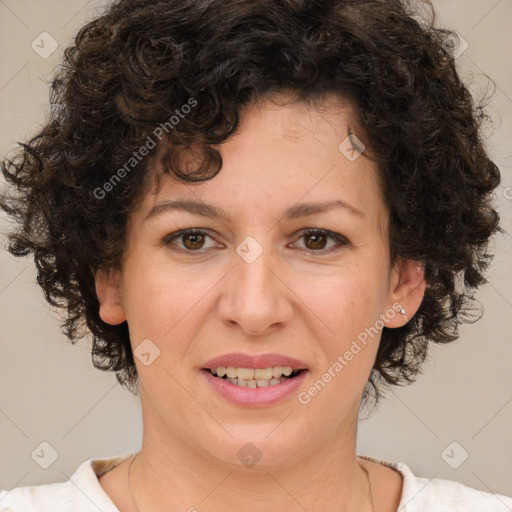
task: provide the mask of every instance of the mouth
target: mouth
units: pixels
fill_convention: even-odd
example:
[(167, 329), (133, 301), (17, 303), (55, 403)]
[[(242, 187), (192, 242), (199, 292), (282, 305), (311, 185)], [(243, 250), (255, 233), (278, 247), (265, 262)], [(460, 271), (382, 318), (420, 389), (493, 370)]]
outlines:
[(214, 377), (227, 382), (235, 386), (246, 388), (262, 388), (276, 386), (284, 382), (289, 381), (294, 379), (307, 370), (303, 369), (288, 367), (277, 366), (273, 367), (261, 368), (231, 367), (219, 366), (215, 368), (203, 368), (203, 371), (207, 372)]

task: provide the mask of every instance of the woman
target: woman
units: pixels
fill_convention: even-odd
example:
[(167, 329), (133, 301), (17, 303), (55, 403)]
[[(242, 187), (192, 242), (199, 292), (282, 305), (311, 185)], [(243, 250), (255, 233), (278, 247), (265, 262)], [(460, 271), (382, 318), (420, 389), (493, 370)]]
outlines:
[(452, 481), (418, 479), (406, 465), (356, 455), (357, 421), (360, 407), (387, 386), (414, 380), (430, 344), (454, 341), (472, 292), (485, 281), (488, 239), (500, 228), (490, 198), (501, 177), (482, 146), (469, 92), (456, 74), (453, 57), (442, 48), (448, 32), (418, 22), (400, 1), (121, 0), (83, 28), (66, 54), (67, 63), (53, 84), (55, 113), (39, 135), (24, 145), (17, 159), (3, 162), (3, 174), (17, 192), (3, 199), (2, 208), (20, 222), (11, 238), (10, 252), (15, 255), (34, 253), (42, 286), (50, 303), (67, 306), (65, 329), (71, 340), (80, 337), (82, 321), (93, 336), (93, 357), (97, 367), (115, 372), (120, 384), (141, 396), (144, 430), (139, 453), (83, 462), (69, 482), (12, 489), (0, 502), (3, 510), (148, 511), (158, 510), (339, 511), (511, 510), (512, 498), (482, 492)]

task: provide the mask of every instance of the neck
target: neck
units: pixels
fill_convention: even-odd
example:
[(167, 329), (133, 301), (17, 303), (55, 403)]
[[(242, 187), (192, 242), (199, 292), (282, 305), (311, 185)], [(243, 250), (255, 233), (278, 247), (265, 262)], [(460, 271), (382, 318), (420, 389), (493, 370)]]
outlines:
[[(326, 512), (371, 512), (368, 477), (356, 459), (357, 413), (355, 420), (340, 426), (332, 438), (307, 447), (300, 445), (292, 457), (277, 456), (271, 444), (253, 443), (262, 448), (261, 462), (251, 465), (223, 461), (207, 452), (199, 452), (195, 444), (169, 430), (158, 416), (144, 408), (144, 431), (142, 447), (131, 468), (131, 489), (139, 512), (161, 508), (191, 511), (206, 509), (210, 512), (221, 512), (232, 509), (247, 512), (260, 512), (263, 506), (267, 512), (318, 510)], [(246, 444), (246, 440), (240, 440), (240, 448)], [(265, 465), (265, 451), (270, 454)]]

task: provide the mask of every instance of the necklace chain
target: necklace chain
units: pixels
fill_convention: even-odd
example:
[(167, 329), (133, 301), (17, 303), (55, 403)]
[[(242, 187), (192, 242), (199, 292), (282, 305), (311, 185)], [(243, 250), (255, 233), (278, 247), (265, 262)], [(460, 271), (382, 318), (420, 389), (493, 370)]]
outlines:
[(131, 468), (133, 463), (139, 452), (137, 452), (130, 463), (128, 471), (128, 482), (130, 494), (133, 502), (137, 511), (137, 512), (141, 512), (140, 511), (135, 501), (135, 499), (131, 488), (130, 477)]
[[(368, 484), (368, 496), (367, 501), (370, 503), (372, 512), (375, 512), (372, 491), (372, 487), (370, 477), (368, 472), (366, 468), (362, 466), (361, 467), (365, 472)], [(138, 454), (137, 452), (130, 463), (128, 470), (128, 481), (129, 491), (133, 502), (137, 511), (140, 512), (135, 500), (131, 487), (131, 483), (130, 476), (131, 468), (134, 461)]]
[(368, 486), (368, 494), (369, 498), (368, 500), (371, 506), (371, 512), (375, 512), (374, 504), (373, 499), (373, 495), (371, 481), (368, 471), (364, 466), (361, 466), (364, 471), (366, 475)]

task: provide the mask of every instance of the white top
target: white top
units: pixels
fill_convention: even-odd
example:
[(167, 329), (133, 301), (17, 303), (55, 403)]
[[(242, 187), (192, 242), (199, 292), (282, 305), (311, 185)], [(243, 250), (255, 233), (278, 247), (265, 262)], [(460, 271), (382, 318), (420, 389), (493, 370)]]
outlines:
[[(108, 458), (90, 459), (82, 463), (69, 480), (65, 482), (13, 488), (9, 491), (4, 490), (0, 492), (0, 512), (120, 512), (98, 482), (98, 477), (110, 470), (132, 455), (131, 453)], [(397, 512), (512, 512), (512, 498), (477, 490), (454, 481), (439, 479), (429, 479), (414, 476), (409, 467), (403, 463), (393, 463), (366, 456), (358, 457), (390, 467), (400, 472), (403, 477), (402, 495)]]

